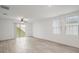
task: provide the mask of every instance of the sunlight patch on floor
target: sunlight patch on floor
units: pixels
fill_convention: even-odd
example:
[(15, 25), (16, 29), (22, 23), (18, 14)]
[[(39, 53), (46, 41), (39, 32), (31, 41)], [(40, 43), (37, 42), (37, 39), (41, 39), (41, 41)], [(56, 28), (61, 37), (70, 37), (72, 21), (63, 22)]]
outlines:
[[(23, 51), (28, 48), (28, 41), (26, 37), (19, 37), (21, 38), (16, 38), (16, 51), (18, 51), (18, 52), (20, 51), (24, 52)], [(26, 48), (25, 49), (25, 47), (26, 47)], [(18, 50), (18, 49), (19, 49), (20, 50)]]

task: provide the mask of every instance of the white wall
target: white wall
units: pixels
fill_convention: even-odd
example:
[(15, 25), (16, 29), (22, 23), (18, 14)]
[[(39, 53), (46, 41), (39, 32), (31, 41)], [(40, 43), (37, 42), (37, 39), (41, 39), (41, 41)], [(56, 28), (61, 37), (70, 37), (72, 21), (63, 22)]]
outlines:
[(1, 18), (0, 19), (0, 40), (13, 39), (15, 37), (14, 34), (15, 33), (14, 30), (14, 22), (12, 21), (13, 19)]
[(76, 36), (70, 35), (72, 36), (68, 35), (65, 35), (64, 30), (65, 32), (64, 28), (65, 30), (64, 25), (64, 24), (63, 20), (67, 19), (64, 17), (71, 16), (78, 16), (79, 14), (79, 12), (73, 12), (68, 14), (57, 16), (58, 19), (61, 19), (59, 20), (63, 22), (62, 27), (62, 33), (58, 35), (53, 34), (52, 30), (53, 32), (52, 25), (52, 21), (54, 18), (53, 17), (51, 18), (44, 19), (37, 21), (33, 23), (33, 36), (39, 38), (48, 40), (60, 43), (72, 46), (77, 47), (79, 48), (79, 41), (78, 36)]
[(26, 23), (26, 36), (32, 36), (33, 35), (32, 28), (32, 23)]
[[(3, 17), (0, 16), (0, 40), (2, 40), (15, 39), (16, 37), (16, 23), (17, 23), (16, 19), (14, 19)], [(26, 23), (26, 36), (32, 36), (32, 23)]]

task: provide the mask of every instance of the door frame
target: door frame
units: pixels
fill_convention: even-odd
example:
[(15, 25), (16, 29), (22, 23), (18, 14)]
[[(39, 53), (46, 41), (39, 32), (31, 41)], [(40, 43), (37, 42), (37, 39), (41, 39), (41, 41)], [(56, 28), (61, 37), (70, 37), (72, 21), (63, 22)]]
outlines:
[[(16, 25), (19, 24), (25, 24), (26, 25), (26, 23), (14, 23), (14, 34), (15, 40), (17, 38), (16, 29)], [(26, 36), (26, 26), (25, 27), (25, 38)]]

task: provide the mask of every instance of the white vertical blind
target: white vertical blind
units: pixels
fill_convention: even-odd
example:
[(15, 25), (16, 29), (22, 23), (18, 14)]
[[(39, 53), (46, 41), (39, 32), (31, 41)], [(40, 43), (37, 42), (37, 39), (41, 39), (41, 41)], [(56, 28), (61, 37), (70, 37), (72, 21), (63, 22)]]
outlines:
[[(79, 16), (74, 16), (70, 17), (66, 17), (64, 21), (65, 23), (65, 27), (64, 25), (65, 30), (64, 28), (65, 32), (64, 34), (69, 35), (77, 35), (78, 37), (79, 29)], [(62, 21), (61, 23), (60, 19), (54, 19), (52, 23), (52, 29), (53, 27), (52, 31), (53, 29), (53, 34), (62, 34), (60, 33), (64, 31), (61, 31), (62, 29), (61, 25)], [(62, 25), (63, 25), (64, 24), (62, 24)]]
[(53, 21), (52, 25), (53, 29), (53, 33), (56, 34), (60, 34), (61, 32), (60, 24), (60, 20), (56, 19), (54, 20)]
[(78, 35), (78, 25), (66, 25), (66, 34), (69, 35)]
[(65, 26), (66, 24), (65, 28), (66, 26), (66, 34), (69, 35), (78, 35), (78, 29), (79, 21), (79, 17), (77, 16), (73, 16), (71, 17), (67, 17), (66, 22)]

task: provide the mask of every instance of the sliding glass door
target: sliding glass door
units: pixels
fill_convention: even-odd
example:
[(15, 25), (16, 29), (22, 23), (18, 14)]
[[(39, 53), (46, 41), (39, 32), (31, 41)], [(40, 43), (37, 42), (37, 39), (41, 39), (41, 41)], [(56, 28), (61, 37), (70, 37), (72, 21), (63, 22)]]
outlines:
[(27, 36), (26, 35), (26, 27), (25, 23), (17, 23), (16, 26), (16, 37), (18, 38)]

